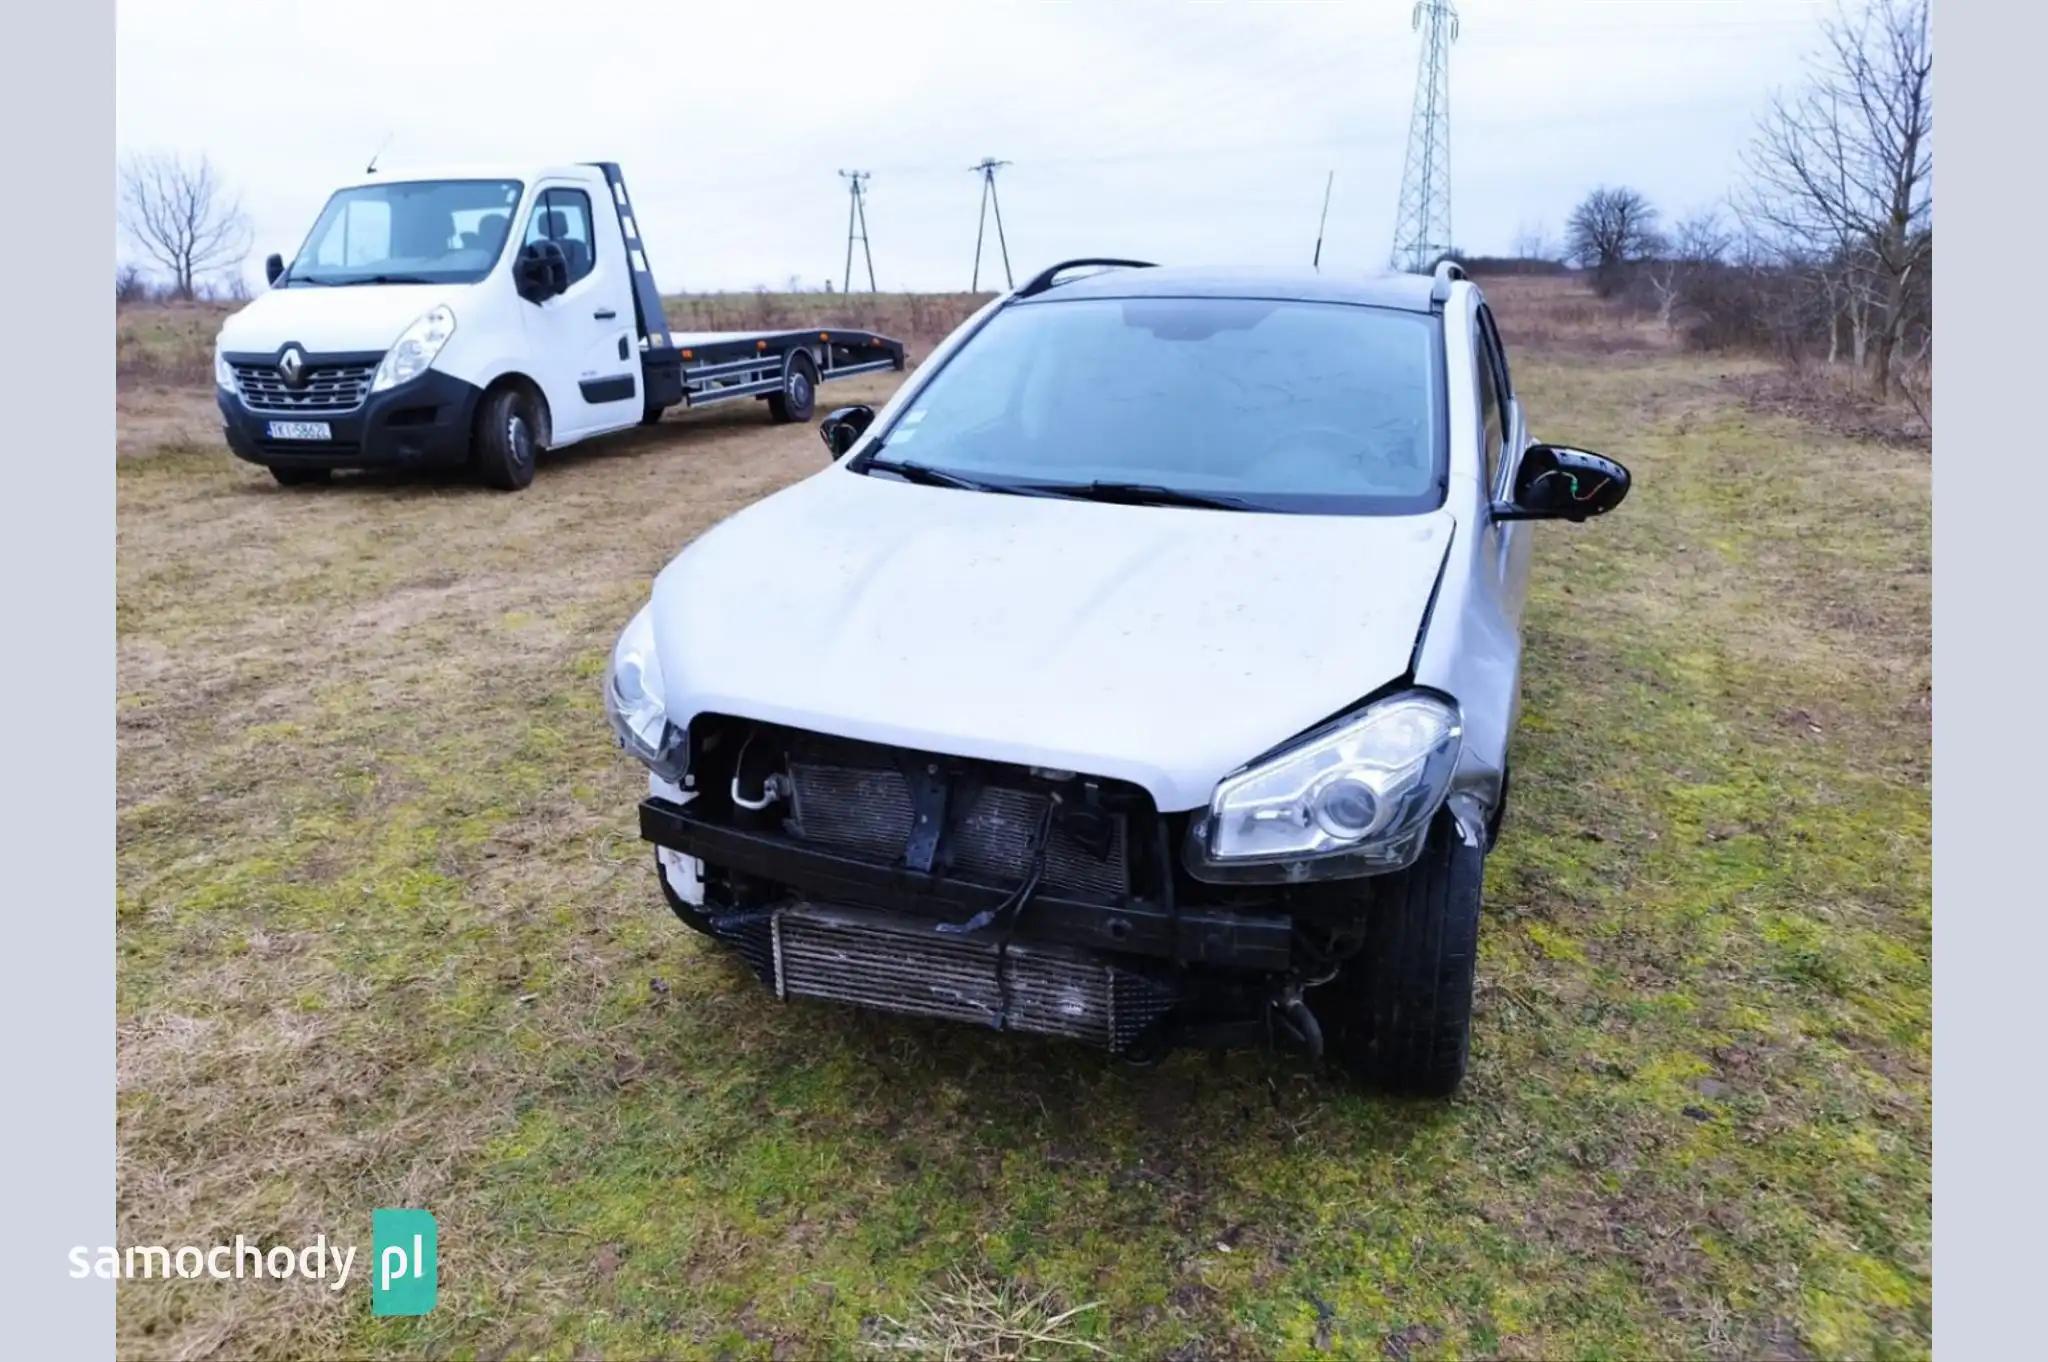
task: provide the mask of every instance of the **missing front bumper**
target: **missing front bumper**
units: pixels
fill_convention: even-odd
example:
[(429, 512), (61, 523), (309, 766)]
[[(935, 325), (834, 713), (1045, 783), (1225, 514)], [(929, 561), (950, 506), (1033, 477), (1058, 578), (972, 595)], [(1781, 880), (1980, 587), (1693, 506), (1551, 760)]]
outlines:
[[(639, 805), (643, 839), (698, 859), (708, 865), (774, 882), (804, 901), (846, 904), (902, 914), (908, 919), (962, 921), (1008, 900), (1013, 887), (871, 861), (792, 840), (777, 833), (739, 829), (669, 800), (649, 797)], [(1019, 939), (1184, 965), (1263, 973), (1286, 973), (1293, 965), (1293, 923), (1284, 913), (1246, 914), (1211, 908), (1180, 907), (1130, 895), (1111, 900), (1046, 889), (1032, 897)]]

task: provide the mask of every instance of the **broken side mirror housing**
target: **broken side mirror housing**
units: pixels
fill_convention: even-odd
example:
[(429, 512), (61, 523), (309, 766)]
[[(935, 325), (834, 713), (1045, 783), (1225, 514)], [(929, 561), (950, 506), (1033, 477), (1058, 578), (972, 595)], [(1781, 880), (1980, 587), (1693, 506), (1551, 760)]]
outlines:
[(826, 415), (819, 428), (820, 437), (830, 451), (834, 459), (841, 457), (855, 444), (873, 421), (875, 414), (873, 407), (864, 404), (837, 408)]
[(1618, 462), (1592, 452), (1564, 446), (1539, 444), (1528, 447), (1517, 466), (1511, 499), (1493, 504), (1492, 513), (1495, 520), (1565, 519), (1575, 522), (1613, 510), (1627, 495), (1632, 481), (1628, 470)]

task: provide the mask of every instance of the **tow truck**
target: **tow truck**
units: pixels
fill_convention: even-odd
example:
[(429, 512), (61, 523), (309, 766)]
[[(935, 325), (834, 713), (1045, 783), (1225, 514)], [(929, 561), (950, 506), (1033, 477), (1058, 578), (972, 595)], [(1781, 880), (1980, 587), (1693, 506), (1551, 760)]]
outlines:
[(811, 420), (818, 384), (906, 366), (903, 343), (872, 332), (827, 325), (772, 331), (676, 333), (669, 329), (623, 174), (616, 162), (567, 165), (371, 172), (334, 192), (294, 258), (266, 260), (267, 291), (225, 320), (215, 346), (216, 396), (230, 450), (290, 486), (325, 482), (336, 469), (467, 464), (487, 485), (514, 491), (532, 482), (538, 453), (659, 419), (664, 410), (751, 398), (763, 402), (777, 423)]

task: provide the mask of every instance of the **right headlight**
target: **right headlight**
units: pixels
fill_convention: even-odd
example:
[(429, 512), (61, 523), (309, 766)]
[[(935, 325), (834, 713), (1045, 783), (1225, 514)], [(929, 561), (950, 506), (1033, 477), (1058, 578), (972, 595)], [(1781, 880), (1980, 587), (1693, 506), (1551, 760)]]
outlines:
[(680, 784), (687, 765), (687, 733), (668, 721), (661, 671), (656, 653), (650, 605), (642, 608), (623, 631), (613, 651), (603, 688), (607, 716), (622, 746), (657, 775), (674, 784)]
[(373, 376), (371, 392), (380, 392), (410, 381), (426, 371), (451, 337), (456, 324), (453, 310), (444, 304), (434, 307), (411, 323), (401, 334), (384, 356)]
[(1192, 875), (1208, 881), (1285, 882), (1375, 874), (1404, 869), (1417, 858), (1432, 818), (1446, 797), (1462, 743), (1461, 715), (1454, 704), (1432, 692), (1412, 691), (1388, 697), (1302, 736), (1287, 748), (1219, 782), (1208, 810), (1191, 824), (1186, 858)]
[(216, 348), (214, 355), (214, 368), (217, 387), (230, 392), (238, 391), (233, 369), (220, 349)]

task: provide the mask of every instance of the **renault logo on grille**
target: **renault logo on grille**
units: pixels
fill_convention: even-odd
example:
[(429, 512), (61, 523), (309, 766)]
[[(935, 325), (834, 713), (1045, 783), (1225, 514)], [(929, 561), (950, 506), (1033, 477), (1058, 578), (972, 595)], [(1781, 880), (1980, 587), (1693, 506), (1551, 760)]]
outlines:
[(303, 384), (305, 376), (305, 360), (301, 351), (295, 346), (289, 346), (283, 352), (278, 363), (279, 372), (286, 384), (297, 388)]

